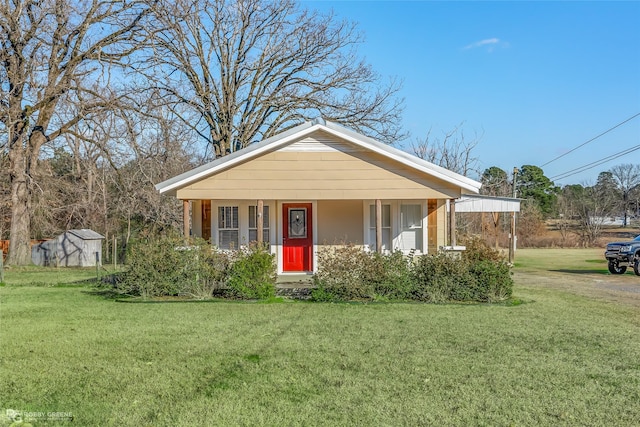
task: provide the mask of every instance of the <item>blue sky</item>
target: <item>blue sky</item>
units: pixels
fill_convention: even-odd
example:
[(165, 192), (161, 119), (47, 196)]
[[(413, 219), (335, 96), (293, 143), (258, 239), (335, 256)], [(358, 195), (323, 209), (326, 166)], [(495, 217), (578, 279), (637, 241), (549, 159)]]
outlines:
[[(439, 136), (463, 122), (463, 130), (468, 139), (476, 133), (484, 135), (473, 152), (480, 160), (480, 170), (496, 165), (507, 171), (526, 164), (541, 166), (640, 112), (640, 2), (546, 2), (320, 1), (303, 1), (303, 6), (324, 11), (334, 10), (337, 17), (357, 22), (366, 39), (358, 51), (381, 75), (398, 77), (404, 80), (402, 95), (405, 99), (404, 128), (411, 133), (410, 142), (432, 130), (432, 135)], [(640, 115), (585, 146), (543, 167), (546, 176), (553, 177), (640, 145)], [(640, 149), (627, 155), (566, 178), (553, 180), (559, 185), (595, 183), (598, 173), (621, 163), (640, 164)]]

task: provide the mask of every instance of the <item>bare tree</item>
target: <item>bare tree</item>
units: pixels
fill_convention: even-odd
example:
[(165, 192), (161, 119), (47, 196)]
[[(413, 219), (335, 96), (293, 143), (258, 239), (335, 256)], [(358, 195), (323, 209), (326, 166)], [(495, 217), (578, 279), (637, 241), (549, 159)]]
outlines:
[(400, 86), (394, 79), (385, 85), (373, 69), (356, 55), (356, 47), (362, 40), (353, 24), (298, 7), (294, 0), (271, 1), (267, 0), (159, 0), (156, 9), (156, 27), (151, 27), (154, 55), (149, 61), (155, 65), (147, 73), (168, 96), (167, 102), (190, 107), (179, 115), (200, 134), (212, 149), (214, 156), (221, 156), (273, 135), (319, 115), (355, 129), (385, 142), (394, 142), (405, 138), (400, 129), (401, 100), (396, 98)]
[(430, 129), (424, 139), (419, 139), (411, 145), (412, 150), (415, 155), (423, 159), (463, 175), (467, 176), (472, 173), (478, 176), (478, 159), (473, 153), (474, 148), (478, 145), (483, 135), (475, 134), (471, 140), (466, 139), (461, 123), (452, 130), (443, 134), (442, 138), (432, 137), (432, 129)]
[[(123, 243), (125, 247), (135, 232), (147, 231), (152, 233), (169, 229), (178, 229), (182, 221), (180, 201), (173, 197), (162, 195), (156, 191), (155, 184), (193, 168), (196, 157), (193, 146), (197, 136), (178, 118), (165, 107), (157, 105), (157, 97), (146, 98), (142, 97), (137, 98), (138, 111), (120, 111), (119, 127), (128, 144), (119, 144), (120, 148), (125, 147), (128, 151), (119, 153), (118, 158), (110, 158), (111, 172), (108, 177), (110, 211), (118, 218)], [(113, 154), (113, 149), (105, 150)]]
[(622, 197), (620, 207), (623, 212), (624, 219), (623, 224), (625, 228), (628, 224), (628, 215), (631, 200), (630, 196), (640, 185), (640, 165), (628, 164), (621, 164), (611, 168), (610, 173)]
[(112, 102), (113, 95), (104, 89), (110, 86), (111, 66), (124, 63), (141, 43), (139, 32), (148, 11), (148, 5), (140, 0), (91, 0), (87, 1), (51, 0), (3, 0), (0, 4), (0, 125), (8, 136), (5, 142), (10, 164), (11, 198), (12, 202), (9, 263), (26, 264), (30, 262), (30, 221), (32, 208), (33, 180), (42, 148)]
[(569, 231), (577, 235), (583, 246), (593, 246), (601, 234), (605, 224), (605, 220), (615, 212), (618, 197), (615, 188), (611, 189), (611, 173), (602, 171), (598, 176), (598, 180), (595, 186), (569, 185), (563, 188), (559, 196), (559, 211), (562, 215), (559, 224), (563, 233)]
[(576, 206), (578, 199), (585, 194), (585, 186), (578, 184), (574, 185), (567, 185), (562, 188), (558, 197), (557, 205), (558, 207), (558, 217), (555, 224), (561, 236), (562, 247), (568, 244), (571, 236), (574, 234), (578, 224), (577, 219), (579, 218), (577, 206)]
[(10, 216), (11, 204), (9, 178), (9, 160), (7, 155), (4, 151), (0, 150), (0, 240), (8, 239), (10, 224)]
[(543, 216), (540, 210), (536, 204), (529, 201), (523, 201), (519, 217), (518, 226), (519, 230), (518, 235), (518, 244), (524, 247), (529, 247), (535, 245), (536, 239), (545, 234), (545, 224)]
[(513, 182), (509, 178), (507, 172), (496, 166), (492, 166), (491, 168), (485, 169), (480, 178), (482, 184), (481, 193), (483, 195), (507, 197), (512, 195), (512, 186)]
[(69, 228), (90, 228), (104, 234), (111, 231), (107, 221), (108, 213), (104, 200), (109, 198), (104, 178), (110, 173), (110, 163), (104, 159), (111, 154), (102, 152), (104, 139), (112, 140), (111, 136), (103, 134), (92, 126), (82, 126), (69, 133), (65, 134), (47, 146), (42, 152), (37, 170), (32, 174), (34, 189), (32, 203), (31, 234), (37, 238), (50, 238)]

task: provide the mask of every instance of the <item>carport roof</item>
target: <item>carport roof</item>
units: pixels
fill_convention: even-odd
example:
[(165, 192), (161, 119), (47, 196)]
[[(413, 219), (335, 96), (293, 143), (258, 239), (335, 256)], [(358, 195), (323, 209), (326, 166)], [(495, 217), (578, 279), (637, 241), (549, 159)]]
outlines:
[(455, 201), (455, 212), (520, 212), (520, 203), (522, 199), (516, 198), (479, 195), (465, 195)]

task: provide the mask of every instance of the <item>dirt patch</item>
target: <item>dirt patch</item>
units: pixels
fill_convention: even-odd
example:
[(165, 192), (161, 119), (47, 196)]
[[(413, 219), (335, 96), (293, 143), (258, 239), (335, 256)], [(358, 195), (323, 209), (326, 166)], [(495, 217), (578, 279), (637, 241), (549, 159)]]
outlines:
[(640, 277), (630, 272), (622, 275), (616, 276), (595, 271), (583, 270), (579, 271), (561, 270), (538, 272), (519, 271), (515, 269), (514, 274), (514, 280), (517, 285), (533, 288), (548, 288), (560, 290), (590, 298), (599, 299), (640, 308)]

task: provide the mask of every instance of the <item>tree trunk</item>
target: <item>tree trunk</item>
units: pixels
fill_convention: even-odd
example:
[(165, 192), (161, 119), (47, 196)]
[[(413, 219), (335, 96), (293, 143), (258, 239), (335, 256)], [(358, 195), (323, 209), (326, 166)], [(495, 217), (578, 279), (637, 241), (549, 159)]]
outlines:
[[(26, 146), (21, 145), (24, 137), (23, 128), (14, 130), (13, 147), (9, 150), (12, 210), (12, 215), (10, 237), (10, 251), (7, 263), (11, 265), (31, 265), (31, 220), (33, 185), (31, 173), (37, 166), (39, 152), (46, 139), (43, 133), (38, 131), (30, 134)], [(38, 129), (45, 129), (51, 116), (52, 108), (42, 110), (39, 122), (43, 124), (35, 127)]]
[(9, 255), (7, 261), (7, 265), (28, 265), (31, 263), (30, 232), (31, 197), (32, 193), (31, 182), (25, 167), (24, 152), (20, 149), (10, 151), (11, 169), (10, 175), (11, 183), (11, 223)]

